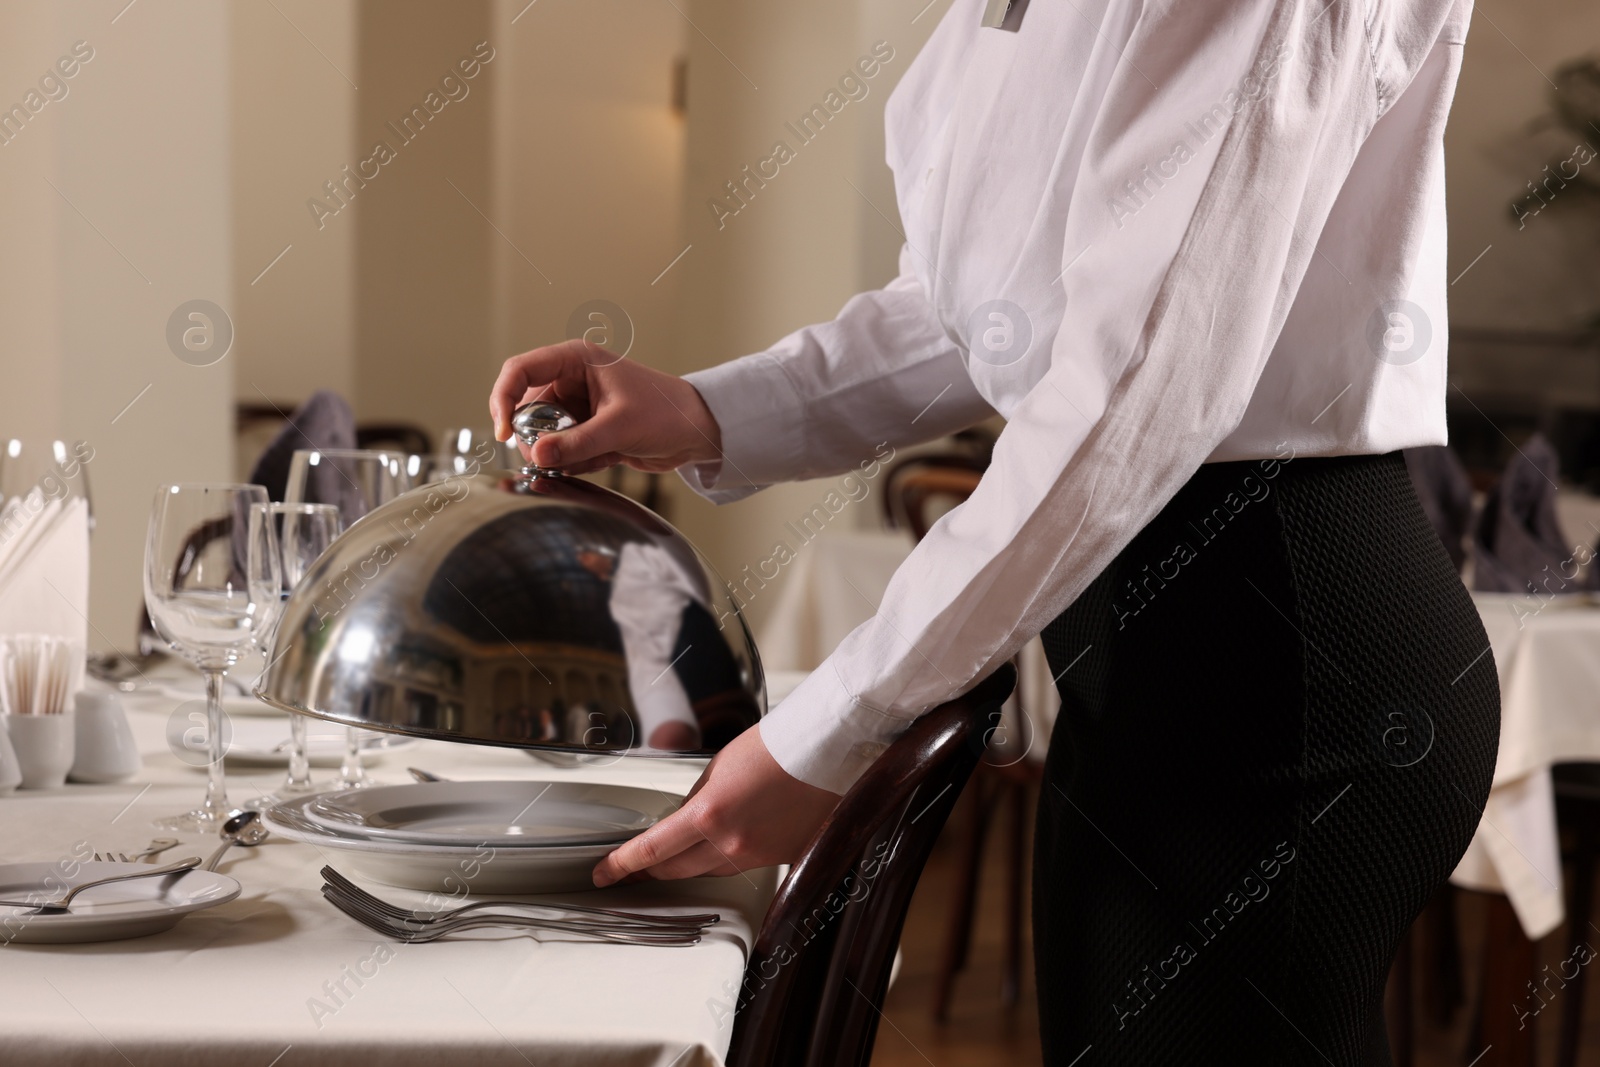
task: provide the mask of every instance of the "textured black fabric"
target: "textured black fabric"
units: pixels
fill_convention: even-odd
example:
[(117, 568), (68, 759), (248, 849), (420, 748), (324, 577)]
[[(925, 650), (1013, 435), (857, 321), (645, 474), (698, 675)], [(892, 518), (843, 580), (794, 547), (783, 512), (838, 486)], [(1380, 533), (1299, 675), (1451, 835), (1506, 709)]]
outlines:
[(1046, 1063), (1053, 1065), (1368, 1065), (1389, 1063), (1380, 1007), (1386, 974), (1398, 940), (1465, 850), (1479, 819), (1492, 778), (1499, 728), (1498, 684), (1484, 631), (1454, 568), (1418, 502), (1401, 457), (1393, 456), (1207, 464), (1043, 637), (1064, 702), (1047, 763), (1037, 832), (1034, 906), (1037, 974)]
[(1402, 453), (1420, 504), (1459, 572), (1464, 566), (1467, 554), (1466, 537), (1470, 529), (1473, 510), (1472, 486), (1466, 469), (1452, 448), (1444, 445), (1411, 447)]

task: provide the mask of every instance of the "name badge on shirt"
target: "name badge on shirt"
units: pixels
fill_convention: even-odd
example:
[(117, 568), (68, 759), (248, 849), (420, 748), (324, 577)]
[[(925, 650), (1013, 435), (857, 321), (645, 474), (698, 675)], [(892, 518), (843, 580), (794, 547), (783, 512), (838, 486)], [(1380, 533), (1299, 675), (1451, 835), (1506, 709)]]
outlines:
[(981, 26), (985, 28), (996, 28), (1017, 33), (1029, 0), (987, 0), (986, 6)]

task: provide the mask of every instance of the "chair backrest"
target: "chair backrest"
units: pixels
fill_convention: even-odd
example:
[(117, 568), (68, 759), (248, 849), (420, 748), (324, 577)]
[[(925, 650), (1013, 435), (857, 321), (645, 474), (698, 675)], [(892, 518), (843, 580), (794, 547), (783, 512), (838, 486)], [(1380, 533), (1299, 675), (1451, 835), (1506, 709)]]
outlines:
[(976, 488), (982, 476), (982, 470), (974, 465), (948, 458), (914, 459), (891, 471), (886, 482), (885, 496), (886, 518), (891, 528), (904, 525), (918, 542), (924, 537), (938, 517), (929, 507), (934, 500), (945, 499), (952, 506), (966, 500)]
[(751, 952), (741, 988), (727, 1063), (734, 1067), (865, 1067), (870, 1058), (892, 965), (910, 900), (929, 853), (976, 763), (1015, 682), (1015, 670), (1007, 663), (968, 693), (923, 715), (881, 756), (845, 796), (814, 838), (774, 898)]
[[(890, 528), (911, 527), (918, 541), (926, 531), (926, 526), (918, 530), (913, 523), (901, 485), (906, 479), (930, 471), (970, 472), (980, 475), (990, 466), (996, 437), (984, 427), (973, 427), (953, 434), (948, 447), (937, 451), (925, 451), (896, 460), (883, 475), (882, 507), (885, 525)], [(920, 513), (927, 501), (912, 502), (912, 513)], [(953, 493), (961, 500), (969, 491)]]
[(433, 445), (431, 436), (418, 426), (404, 423), (365, 423), (357, 426), (355, 430), (356, 448), (361, 449), (398, 451), (419, 455), (432, 455)]

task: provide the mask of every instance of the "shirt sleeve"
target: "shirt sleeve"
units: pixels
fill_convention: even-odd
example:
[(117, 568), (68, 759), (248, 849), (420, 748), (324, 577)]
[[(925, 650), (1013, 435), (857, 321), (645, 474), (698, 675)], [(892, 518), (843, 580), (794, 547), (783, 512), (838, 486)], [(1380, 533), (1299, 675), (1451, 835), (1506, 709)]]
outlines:
[(850, 470), (886, 443), (896, 448), (935, 439), (978, 422), (994, 414), (967, 376), (959, 347), (946, 335), (902, 247), (900, 276), (884, 288), (855, 296), (831, 322), (800, 328), (770, 349), (686, 376), (706, 401), (721, 429), (723, 460), (681, 470), (690, 487), (719, 503), (737, 500), (773, 483), (827, 476)]
[[(1414, 78), (1447, 79), (1426, 136), (1440, 137), (1460, 49), (1432, 45), (1452, 3), (1377, 4), (1373, 24), (1397, 11), (1410, 20), (1383, 55), (1389, 93), (1380, 93), (1365, 5), (1339, 0), (1184, 0), (1145, 7), (1094, 119), (1068, 213), (1063, 254), (1067, 315), (1053, 342), (1049, 368), (1011, 414), (988, 471), (971, 499), (942, 518), (895, 574), (876, 613), (759, 726), (764, 743), (790, 775), (842, 793), (911, 719), (975, 685), (1070, 604), (1160, 510), (1241, 420), (1343, 182), (1386, 103)], [(1226, 120), (1214, 136), (1180, 156), (1176, 147), (1198, 101), (1218, 101)], [(1396, 295), (1360, 292), (1361, 263), (1333, 264), (1356, 299), (1377, 304)]]

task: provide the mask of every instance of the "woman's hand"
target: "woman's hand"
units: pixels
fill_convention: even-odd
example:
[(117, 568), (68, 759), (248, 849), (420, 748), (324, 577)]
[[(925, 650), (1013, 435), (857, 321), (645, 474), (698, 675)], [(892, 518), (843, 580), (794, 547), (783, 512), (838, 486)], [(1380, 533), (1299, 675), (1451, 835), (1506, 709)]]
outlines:
[(749, 728), (724, 749), (711, 762), (680, 810), (613, 851), (594, 869), (594, 883), (601, 887), (632, 877), (671, 879), (706, 875), (727, 876), (746, 870), (795, 861), (841, 798), (836, 794), (799, 781), (783, 770), (766, 749), (757, 728)]
[(643, 471), (670, 471), (689, 463), (718, 461), (721, 457), (720, 427), (695, 388), (684, 380), (623, 359), (587, 341), (574, 340), (533, 350), (507, 359), (494, 386), (489, 404), (497, 440), (507, 440), (512, 434), (511, 417), (517, 407), (530, 400), (549, 400), (567, 409), (580, 424), (562, 432), (540, 436), (532, 459), (540, 466), (557, 467), (576, 475), (622, 463)]

